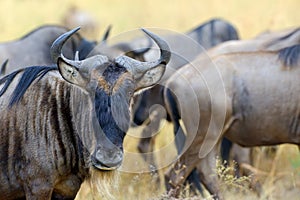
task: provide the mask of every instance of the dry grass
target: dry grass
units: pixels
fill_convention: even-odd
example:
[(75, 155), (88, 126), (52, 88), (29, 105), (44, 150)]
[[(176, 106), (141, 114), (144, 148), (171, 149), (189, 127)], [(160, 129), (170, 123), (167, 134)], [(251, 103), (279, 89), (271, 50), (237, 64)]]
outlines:
[[(226, 199), (265, 200), (280, 200), (286, 198), (290, 200), (298, 200), (300, 191), (300, 154), (296, 145), (278, 145), (276, 152), (267, 152), (269, 148), (254, 148), (254, 166), (244, 166), (254, 174), (250, 177), (244, 176), (238, 178), (234, 174), (234, 170), (233, 166), (225, 167), (222, 162), (217, 162), (216, 171), (220, 178), (220, 184), (221, 190)], [(114, 199), (122, 200), (133, 199), (144, 199), (159, 200), (174, 199), (165, 193), (163, 178), (163, 172), (167, 169), (162, 169), (159, 174), (143, 173), (130, 173), (120, 172), (119, 190)], [(172, 136), (166, 133), (172, 133), (172, 125), (163, 122), (161, 132), (157, 139), (158, 141), (155, 145), (157, 149), (164, 147), (168, 142), (165, 141), (172, 141)], [(127, 137), (125, 143), (125, 150), (131, 152), (136, 152), (137, 140), (132, 137)], [(201, 195), (193, 196), (189, 193), (189, 188), (187, 185), (183, 190), (179, 199), (191, 200), (200, 199), (204, 199)], [(262, 191), (259, 197), (254, 189), (250, 187), (252, 178), (256, 177), (262, 187)], [(84, 186), (76, 199), (93, 199), (88, 187)], [(138, 136), (137, 132), (141, 132), (141, 128), (130, 130), (129, 135)], [(210, 200), (212, 198), (207, 191), (204, 191), (205, 199)], [(157, 161), (165, 159), (166, 155), (158, 155)], [(157, 177), (162, 181), (157, 183)], [(141, 156), (139, 162), (143, 162)], [(134, 161), (130, 164), (134, 165)]]
[[(116, 35), (122, 32), (142, 27), (156, 27), (169, 29), (182, 32), (188, 30), (213, 17), (222, 17), (234, 24), (238, 29), (242, 38), (248, 38), (268, 29), (275, 30), (299, 25), (300, 17), (299, 12), (300, 0), (263, 0), (259, 1), (233, 0), (212, 0), (208, 1), (190, 0), (148, 0), (144, 1), (136, 0), (73, 0), (62, 0), (58, 1), (44, 0), (0, 0), (0, 19), (1, 29), (0, 40), (5, 41), (18, 38), (32, 29), (43, 24), (53, 24), (60, 23), (64, 14), (72, 4), (91, 14), (99, 24), (100, 30), (90, 38), (99, 39), (109, 23), (113, 25), (112, 35)], [(226, 199), (298, 199), (300, 192), (300, 158), (297, 148), (292, 145), (282, 145), (273, 156), (267, 156), (260, 148), (256, 148), (254, 168), (257, 173), (258, 180), (262, 183), (264, 191), (259, 198), (252, 191), (238, 190), (233, 187), (229, 187), (229, 183), (224, 183)], [(133, 174), (120, 172), (118, 183), (104, 183), (113, 190), (110, 194), (115, 195), (116, 199), (167, 199), (167, 196), (162, 195), (164, 191), (163, 182), (156, 186), (156, 176), (162, 177), (162, 173), (158, 174), (143, 173)], [(160, 148), (173, 138), (170, 124), (165, 124), (156, 144), (156, 148)], [(136, 152), (137, 140), (132, 137), (127, 137), (125, 143), (125, 149), (130, 152)], [(92, 199), (92, 195), (86, 182), (78, 195), (77, 199)], [(158, 155), (157, 160), (165, 160), (170, 155)], [(134, 166), (136, 162), (143, 163), (142, 159), (137, 157), (135, 162), (130, 163)], [(132, 135), (138, 135), (139, 130), (131, 130)], [(236, 182), (235, 178), (229, 176), (229, 181)], [(118, 184), (118, 191), (114, 184)], [(199, 199), (199, 195), (193, 199)]]
[(300, 4), (298, 0), (260, 0), (262, 1), (238, 0), (212, 0), (208, 1), (200, 0), (167, 0), (163, 1), (155, 0), (128, 0), (124, 1), (120, 0), (62, 0), (58, 1), (48, 0), (41, 1), (35, 0), (1, 0), (0, 5), (0, 17), (1, 31), (0, 40), (4, 41), (17, 38), (39, 25), (44, 24), (60, 23), (63, 16), (72, 5), (76, 5), (83, 10), (89, 12), (96, 20), (99, 24), (100, 28), (97, 40), (109, 24), (113, 25), (112, 35), (116, 35), (122, 32), (142, 27), (156, 27), (170, 29), (176, 31), (186, 31), (213, 17), (222, 17), (230, 21), (237, 27), (241, 34), (242, 38), (248, 38), (268, 29), (275, 30), (299, 25), (300, 17), (298, 10)]

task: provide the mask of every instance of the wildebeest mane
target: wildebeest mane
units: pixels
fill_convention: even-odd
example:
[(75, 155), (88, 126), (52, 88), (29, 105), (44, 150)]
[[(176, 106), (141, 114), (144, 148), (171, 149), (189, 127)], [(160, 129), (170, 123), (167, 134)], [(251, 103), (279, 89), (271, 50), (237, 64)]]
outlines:
[(282, 36), (278, 38), (276, 38), (268, 43), (269, 44), (264, 45), (267, 47), (269, 47), (276, 44), (277, 43), (287, 39), (295, 34), (299, 31), (300, 31), (300, 28), (299, 28), (295, 29), (295, 30), (291, 32), (286, 35)]
[[(97, 44), (97, 42), (90, 42), (86, 40), (83, 38), (79, 39), (81, 40), (79, 47), (76, 50), (80, 52), (79, 57), (80, 60), (82, 60), (88, 57), (89, 53), (94, 49)], [(73, 47), (75, 46), (73, 43)]]
[[(187, 35), (191, 34), (192, 32), (196, 32), (198, 37), (197, 40), (198, 42), (203, 40), (203, 35), (208, 34), (204, 32), (204, 27), (208, 25), (210, 25), (209, 27), (210, 29), (210, 33), (208, 33), (213, 35), (210, 38), (210, 43), (214, 46), (216, 45), (216, 41), (213, 39), (215, 35), (212, 34), (217, 34), (216, 28), (218, 22), (222, 22), (222, 19), (218, 18), (214, 18), (214, 19), (208, 21), (203, 24), (202, 25), (187, 32)], [(228, 38), (221, 38), (224, 40), (238, 40), (239, 38), (238, 34), (235, 29), (232, 25), (228, 24), (226, 27), (226, 34)]]
[(19, 102), (28, 88), (32, 83), (32, 82), (38, 78), (40, 78), (37, 80), (39, 80), (47, 73), (52, 70), (58, 70), (57, 66), (55, 65), (51, 65), (53, 66), (33, 66), (18, 70), (12, 73), (7, 75), (1, 79), (0, 80), (0, 84), (5, 84), (1, 90), (0, 93), (0, 97), (3, 95), (18, 73), (23, 72), (22, 76), (21, 76), (19, 81), (11, 96), (10, 102), (9, 103), (9, 107), (11, 107), (15, 104)]
[(192, 32), (202, 32), (203, 27), (207, 26), (209, 24), (213, 24), (217, 21), (221, 19), (216, 18), (211, 20), (210, 20), (195, 28), (191, 30), (186, 34), (188, 34)]
[(295, 45), (281, 49), (278, 54), (278, 57), (281, 62), (283, 62), (283, 63), (286, 67), (290, 67), (295, 66), (299, 64), (300, 56), (300, 45), (298, 44), (296, 45)]

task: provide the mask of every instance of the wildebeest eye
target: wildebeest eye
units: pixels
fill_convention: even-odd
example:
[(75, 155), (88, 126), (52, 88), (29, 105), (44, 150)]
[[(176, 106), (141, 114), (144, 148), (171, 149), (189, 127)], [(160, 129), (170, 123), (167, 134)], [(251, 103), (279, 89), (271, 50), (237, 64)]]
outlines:
[(134, 94), (134, 90), (132, 89), (130, 89), (126, 92), (127, 94), (126, 93), (128, 101), (130, 101)]
[(132, 97), (134, 93), (133, 82), (130, 80), (126, 80), (124, 83), (128, 86), (126, 90), (126, 93), (129, 98), (131, 98)]

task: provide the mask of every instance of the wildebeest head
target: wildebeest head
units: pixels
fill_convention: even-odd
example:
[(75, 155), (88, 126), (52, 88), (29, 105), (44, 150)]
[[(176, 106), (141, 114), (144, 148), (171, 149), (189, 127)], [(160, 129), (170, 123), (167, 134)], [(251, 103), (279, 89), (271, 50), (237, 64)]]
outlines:
[(78, 86), (86, 91), (92, 99), (95, 115), (92, 122), (96, 140), (96, 145), (91, 156), (91, 161), (94, 167), (104, 170), (116, 169), (120, 165), (123, 158), (123, 151), (122, 142), (129, 127), (130, 119), (130, 103), (135, 91), (152, 86), (159, 81), (165, 71), (165, 67), (170, 58), (170, 51), (167, 43), (153, 33), (143, 29), (143, 31), (153, 39), (157, 43), (160, 48), (161, 55), (158, 60), (150, 62), (141, 62), (126, 56), (120, 56), (112, 60), (105, 56), (101, 55), (96, 55), (80, 61), (77, 55), (75, 60), (70, 60), (64, 57), (61, 51), (63, 44), (80, 28), (78, 28), (64, 34), (55, 41), (51, 48), (51, 54), (53, 59), (57, 62), (60, 73), (64, 79), (70, 83)]

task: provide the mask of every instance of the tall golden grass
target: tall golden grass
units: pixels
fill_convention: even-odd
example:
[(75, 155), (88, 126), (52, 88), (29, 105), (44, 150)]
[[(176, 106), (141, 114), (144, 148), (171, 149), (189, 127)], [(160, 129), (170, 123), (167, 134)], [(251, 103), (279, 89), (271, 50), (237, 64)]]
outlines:
[[(266, 30), (275, 30), (292, 27), (299, 26), (300, 19), (299, 10), (300, 4), (299, 0), (262, 0), (258, 1), (244, 0), (163, 0), (124, 0), (62, 0), (58, 1), (48, 0), (0, 0), (0, 22), (1, 28), (0, 41), (6, 41), (18, 38), (40, 25), (47, 24), (60, 24), (64, 15), (71, 6), (75, 5), (80, 9), (90, 13), (98, 23), (100, 28), (93, 39), (100, 39), (102, 34), (108, 25), (113, 24), (112, 35), (142, 27), (155, 27), (169, 29), (181, 32), (187, 31), (213, 17), (221, 17), (235, 25), (243, 39), (252, 37)], [(225, 183), (225, 193), (226, 199), (299, 199), (300, 189), (300, 161), (298, 149), (292, 145), (281, 145), (273, 156), (267, 156), (259, 147), (255, 151), (255, 162), (253, 168), (264, 189), (262, 196), (258, 197), (252, 192), (242, 192), (236, 189), (228, 189)], [(98, 176), (106, 180), (98, 190), (112, 191), (107, 197), (122, 199), (165, 199), (161, 194), (164, 192), (163, 181), (157, 186), (155, 181), (157, 176), (162, 177), (162, 173), (158, 174), (140, 173), (134, 174), (121, 172), (113, 177), (93, 174), (92, 179)], [(103, 198), (94, 193), (97, 189), (97, 184), (90, 187), (88, 182), (85, 182), (76, 199), (92, 199)], [(165, 123), (155, 147), (163, 146), (166, 139), (172, 138), (172, 125)], [(129, 137), (125, 140), (125, 149), (131, 152), (136, 152), (137, 140)], [(140, 129), (133, 129), (129, 131), (140, 132)], [(164, 154), (156, 159), (164, 159)], [(201, 198), (199, 195), (196, 199)]]

